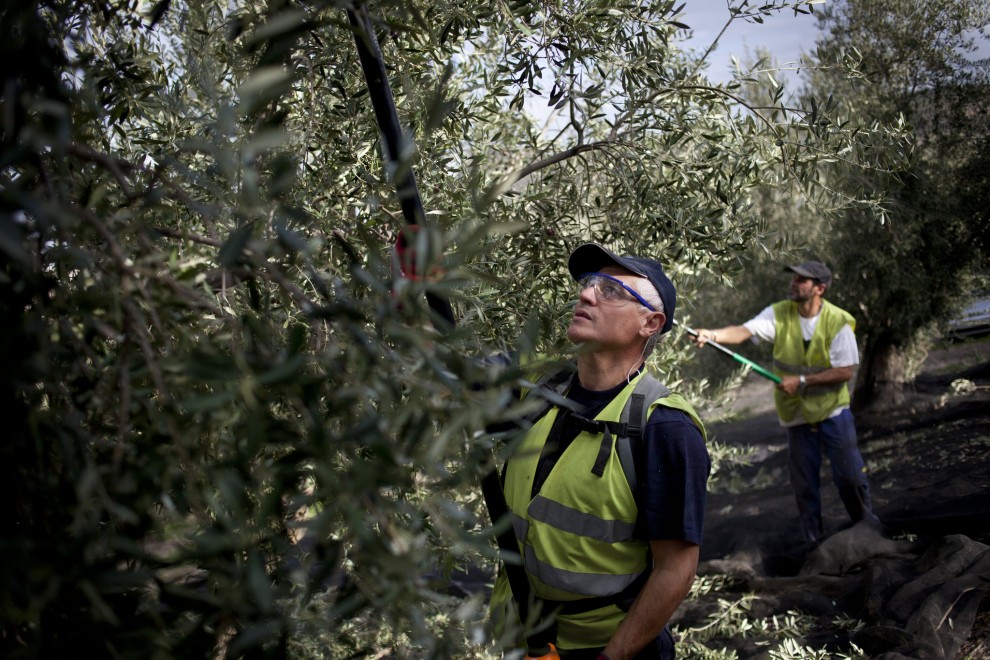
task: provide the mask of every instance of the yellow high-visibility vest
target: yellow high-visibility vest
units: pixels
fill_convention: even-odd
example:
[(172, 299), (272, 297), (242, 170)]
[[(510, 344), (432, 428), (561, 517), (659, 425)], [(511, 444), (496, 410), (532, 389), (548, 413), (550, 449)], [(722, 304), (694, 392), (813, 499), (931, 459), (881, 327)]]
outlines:
[[(539, 458), (560, 409), (553, 407), (531, 427), (507, 464), (505, 474), (505, 494), (524, 567), (534, 594), (543, 600), (572, 601), (618, 595), (652, 568), (648, 541), (632, 538), (638, 514), (635, 496), (619, 454), (620, 442), (612, 442), (600, 476), (592, 468), (600, 463), (605, 432), (582, 431), (566, 449), (534, 498), (531, 492)], [(557, 647), (565, 649), (605, 646), (627, 612), (611, 603), (587, 612), (557, 615)], [(641, 372), (594, 419), (616, 423), (640, 380), (647, 374)], [(681, 395), (670, 394), (649, 403), (649, 414), (659, 405), (683, 411), (691, 417), (704, 436), (704, 428), (697, 414)], [(512, 594), (503, 570), (497, 579), (491, 603), (493, 619), (499, 620)]]
[[(773, 370), (778, 376), (793, 375), (810, 375), (832, 368), (829, 352), (832, 341), (841, 329), (848, 324), (855, 331), (855, 319), (847, 312), (823, 299), (819, 319), (810, 343), (806, 350), (801, 331), (797, 303), (785, 299), (772, 305), (775, 318), (775, 333), (773, 356)], [(850, 405), (850, 398), (847, 382), (829, 386), (817, 386), (802, 393), (791, 395), (775, 389), (775, 404), (778, 415), (783, 422), (793, 421), (799, 411), (806, 422), (814, 424), (827, 418), (838, 408)]]

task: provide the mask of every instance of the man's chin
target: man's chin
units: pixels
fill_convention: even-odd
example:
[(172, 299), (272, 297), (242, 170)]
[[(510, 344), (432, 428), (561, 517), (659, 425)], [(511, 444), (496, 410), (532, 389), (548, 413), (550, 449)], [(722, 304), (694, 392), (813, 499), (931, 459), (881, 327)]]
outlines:
[(590, 337), (582, 336), (581, 333), (574, 333), (568, 332), (566, 335), (567, 339), (575, 346), (575, 351), (578, 353), (593, 349), (597, 345), (594, 339)]
[(579, 328), (575, 328), (573, 323), (568, 329), (565, 335), (570, 342), (579, 346), (587, 342), (591, 338), (584, 336), (584, 335)]

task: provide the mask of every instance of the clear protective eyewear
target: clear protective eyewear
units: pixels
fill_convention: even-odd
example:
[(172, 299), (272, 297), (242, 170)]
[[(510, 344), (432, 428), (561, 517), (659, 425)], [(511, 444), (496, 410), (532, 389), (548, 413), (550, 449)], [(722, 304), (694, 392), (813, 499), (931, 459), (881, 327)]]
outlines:
[(619, 302), (624, 300), (628, 301), (630, 296), (649, 310), (655, 312), (655, 308), (646, 301), (640, 294), (617, 278), (598, 272), (582, 274), (578, 279), (579, 293), (590, 287), (595, 289), (596, 298), (608, 302)]

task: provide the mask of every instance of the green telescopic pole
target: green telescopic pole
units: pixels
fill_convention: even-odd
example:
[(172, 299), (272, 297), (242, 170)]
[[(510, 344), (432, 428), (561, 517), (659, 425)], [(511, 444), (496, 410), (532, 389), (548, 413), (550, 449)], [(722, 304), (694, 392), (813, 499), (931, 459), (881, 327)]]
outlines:
[[(753, 361), (731, 350), (711, 339), (707, 339), (707, 343), (725, 354), (730, 356), (737, 361), (747, 366), (760, 375), (778, 384), (781, 382), (781, 378)], [(696, 330), (678, 323), (675, 320), (674, 324), (682, 326), (688, 334), (697, 337), (698, 333)]]

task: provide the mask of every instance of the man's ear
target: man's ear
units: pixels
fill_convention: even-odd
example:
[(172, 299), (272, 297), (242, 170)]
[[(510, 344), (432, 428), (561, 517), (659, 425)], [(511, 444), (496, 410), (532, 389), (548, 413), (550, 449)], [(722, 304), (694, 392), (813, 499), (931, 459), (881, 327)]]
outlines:
[(666, 320), (665, 314), (661, 312), (654, 312), (645, 316), (643, 325), (641, 329), (641, 334), (648, 337), (660, 331)]

